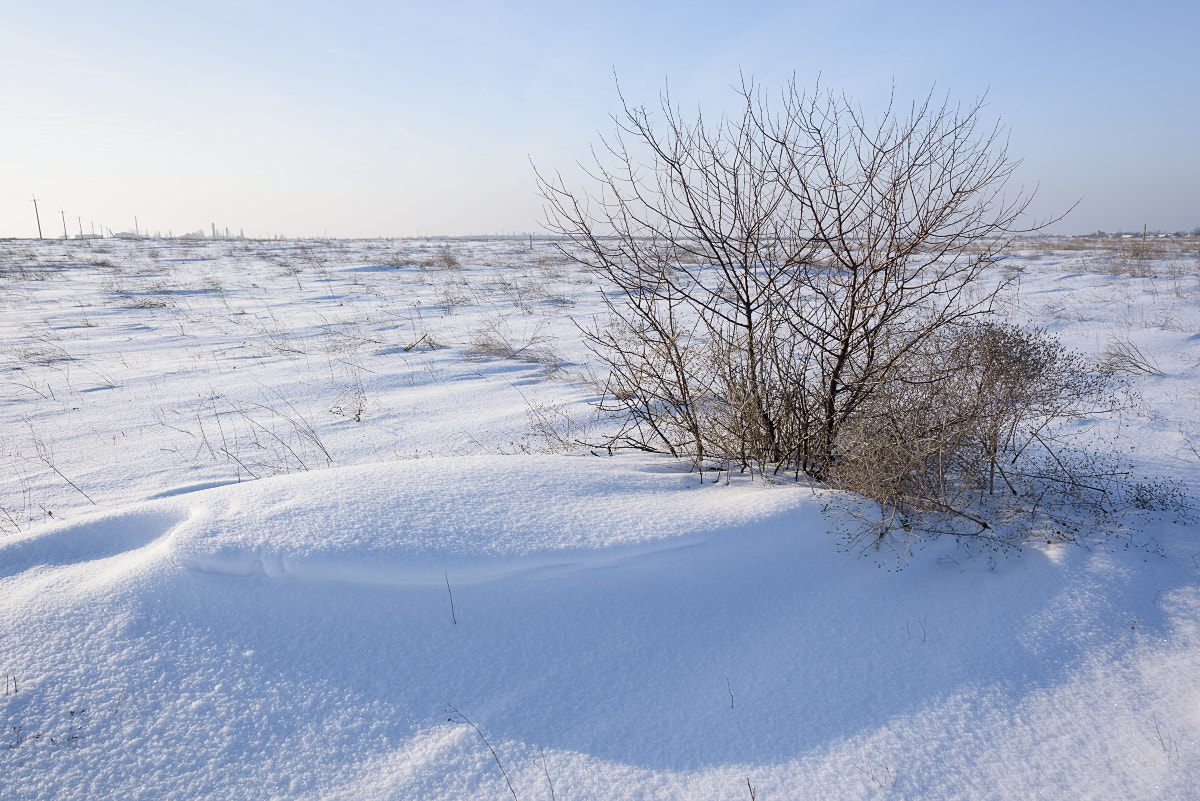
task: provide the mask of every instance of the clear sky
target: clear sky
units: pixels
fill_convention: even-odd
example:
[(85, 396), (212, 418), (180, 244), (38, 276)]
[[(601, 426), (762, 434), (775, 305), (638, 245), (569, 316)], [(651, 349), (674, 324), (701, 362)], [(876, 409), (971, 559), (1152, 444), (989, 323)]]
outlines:
[(844, 91), (870, 111), (879, 109), (894, 83), (901, 99), (924, 96), (932, 87), (966, 103), (987, 92), (986, 117), (1009, 127), (1011, 155), (1024, 159), (1018, 178), (1028, 188), (1039, 187), (1034, 213), (1047, 217), (1081, 203), (1054, 231), (1190, 229), (1200, 224), (1200, 12), (1197, 3), (1015, 2), (634, 2), (615, 0), (492, 3), (235, 0), (0, 2), (0, 236), (37, 236), (31, 196), (38, 196), (44, 233), (62, 236), (62, 209), (70, 230), (133, 230), (178, 234), (215, 225), (252, 235), (391, 236), (539, 231), (542, 214), (531, 167), (569, 170), (612, 125), (609, 115), (619, 109), (613, 71), (630, 101), (654, 105), (667, 78), (675, 101), (711, 116), (732, 105), (739, 70), (774, 90), (791, 78)]

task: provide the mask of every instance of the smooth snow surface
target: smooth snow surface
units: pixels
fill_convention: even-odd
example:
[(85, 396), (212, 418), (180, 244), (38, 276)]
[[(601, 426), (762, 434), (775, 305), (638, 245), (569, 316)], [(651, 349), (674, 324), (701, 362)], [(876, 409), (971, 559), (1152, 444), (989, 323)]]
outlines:
[[(514, 297), (512, 271), (524, 262), (510, 242), (460, 246), (461, 270), (436, 270), (377, 252), (378, 243), (309, 243), (321, 256), (295, 272), (286, 253), (189, 244), (148, 258), (145, 244), (108, 243), (103, 266), (89, 245), (7, 244), (1, 329), (5, 344), (0, 560), (0, 670), (4, 675), (0, 799), (460, 799), (750, 799), (803, 798), (1200, 798), (1200, 542), (1194, 522), (1166, 514), (1146, 518), (1137, 533), (999, 553), (941, 539), (926, 544), (900, 570), (893, 559), (845, 552), (838, 514), (807, 483), (697, 474), (658, 456), (561, 451), (560, 425), (587, 418), (586, 356), (568, 319), (595, 313), (594, 289), (560, 265)], [(1096, 255), (1026, 253), (1016, 317), (1058, 330), (1069, 343), (1100, 356), (1116, 336), (1136, 341), (1163, 375), (1136, 378), (1141, 407), (1101, 426), (1143, 471), (1195, 482), (1199, 437), (1200, 286), (1189, 276), (1180, 290), (1095, 269)], [(557, 366), (489, 350), (482, 329), (558, 350)], [(463, 303), (436, 307), (448, 274), (465, 285)], [(412, 347), (408, 324), (437, 333), (441, 348)], [(437, 254), (438, 243), (385, 243), (390, 248)], [(218, 275), (223, 289), (186, 293)]]

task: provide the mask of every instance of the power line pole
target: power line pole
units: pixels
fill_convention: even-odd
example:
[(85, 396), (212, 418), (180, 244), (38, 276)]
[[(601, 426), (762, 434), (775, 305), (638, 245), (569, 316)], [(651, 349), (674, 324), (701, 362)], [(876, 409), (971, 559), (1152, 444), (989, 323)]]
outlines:
[(38, 229), (39, 233), (39, 239), (42, 239), (42, 230), (40, 224), (40, 216), (38, 212), (37, 201), (36, 196), (33, 196), (32, 201), (34, 205), (35, 209), (35, 217), (37, 220)]
[(62, 217), (63, 226), (64, 234), (64, 240), (68, 240), (69, 238), (66, 221), (65, 220), (65, 212), (60, 206), (60, 214)]

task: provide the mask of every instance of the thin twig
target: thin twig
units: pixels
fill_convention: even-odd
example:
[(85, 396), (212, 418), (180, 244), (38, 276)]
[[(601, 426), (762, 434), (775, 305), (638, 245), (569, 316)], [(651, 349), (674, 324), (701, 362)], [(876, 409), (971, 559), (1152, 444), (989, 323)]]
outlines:
[(551, 799), (551, 801), (556, 801), (553, 783), (549, 773), (543, 747), (539, 746), (539, 751), (541, 755), (543, 769), (549, 788)]
[(464, 722), (472, 727), (477, 733), (485, 745), (489, 750), (498, 766), (515, 801), (519, 801), (518, 797), (506, 771), (497, 753), (479, 727), (454, 706), (448, 706), (447, 711), (452, 713), (448, 721), (455, 722)]
[(79, 493), (93, 505), (98, 505), (92, 498), (77, 485), (63, 474), (52, 462), (45, 452), (43, 445), (38, 440), (35, 445), (42, 462)]

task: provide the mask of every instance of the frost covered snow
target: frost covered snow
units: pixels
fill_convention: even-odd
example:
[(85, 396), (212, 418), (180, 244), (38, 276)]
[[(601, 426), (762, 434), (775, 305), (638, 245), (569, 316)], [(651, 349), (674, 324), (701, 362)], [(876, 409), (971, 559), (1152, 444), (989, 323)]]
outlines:
[[(1132, 530), (1087, 536), (1084, 543), (995, 551), (946, 538), (929, 541), (901, 566), (893, 556), (848, 547), (841, 508), (809, 483), (697, 474), (669, 459), (571, 445), (604, 425), (594, 417), (595, 379), (577, 328), (601, 312), (597, 286), (542, 240), (0, 242), (0, 672), (4, 673), (0, 798), (234, 799), (391, 799), (1200, 798), (1200, 530), (1190, 514), (1143, 514)], [(1122, 414), (1090, 423), (1094, 436), (1124, 453), (1139, 472), (1197, 486), (1200, 464), (1200, 263), (1194, 240), (1137, 263), (1088, 240), (1032, 240), (993, 269), (1019, 280), (1005, 307), (1014, 320), (1045, 327), (1082, 352), (1120, 361), (1137, 395)]]

